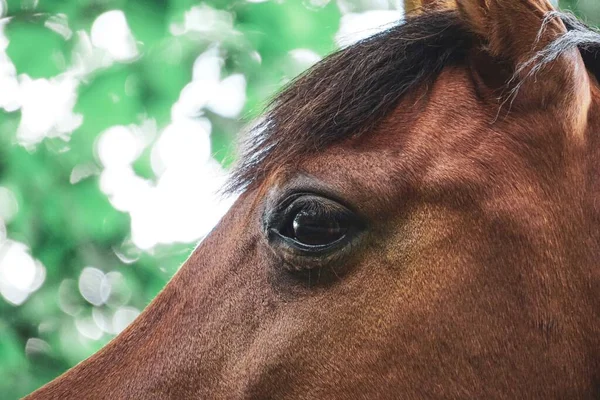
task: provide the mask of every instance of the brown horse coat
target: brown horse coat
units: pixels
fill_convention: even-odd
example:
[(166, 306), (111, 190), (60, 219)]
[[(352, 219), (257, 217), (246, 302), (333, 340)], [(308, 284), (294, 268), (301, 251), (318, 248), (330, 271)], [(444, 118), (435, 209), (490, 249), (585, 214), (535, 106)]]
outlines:
[(142, 315), (104, 349), (31, 395), (29, 399), (383, 399), (476, 398), (598, 399), (600, 391), (600, 92), (595, 75), (600, 69), (594, 55), (600, 48), (600, 37), (570, 17), (553, 11), (547, 0), (458, 0), (458, 10), (425, 12), (388, 31), (332, 55), (296, 81), (277, 98), (253, 133), (230, 189), (244, 191), (233, 207)]

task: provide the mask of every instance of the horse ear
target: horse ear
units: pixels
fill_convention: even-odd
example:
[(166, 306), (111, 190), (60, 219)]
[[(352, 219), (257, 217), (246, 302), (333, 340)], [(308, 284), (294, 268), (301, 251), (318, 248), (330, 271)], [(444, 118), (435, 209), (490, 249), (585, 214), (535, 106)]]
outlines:
[[(547, 106), (554, 102), (562, 106), (588, 99), (590, 95), (589, 80), (582, 58), (576, 46), (560, 40), (568, 32), (559, 14), (547, 0), (456, 0), (458, 11), (462, 19), (481, 40), (485, 52), (494, 59), (501, 60), (504, 66), (508, 66), (512, 71), (510, 78), (518, 89), (519, 97), (510, 100), (518, 100), (522, 103), (533, 102)], [(527, 79), (534, 76), (538, 79)]]
[(500, 56), (514, 62), (524, 61), (566, 32), (566, 28), (550, 3), (546, 0), (456, 0), (458, 9), (462, 17), (472, 30), (483, 38), (488, 44), (490, 53), (494, 56)]

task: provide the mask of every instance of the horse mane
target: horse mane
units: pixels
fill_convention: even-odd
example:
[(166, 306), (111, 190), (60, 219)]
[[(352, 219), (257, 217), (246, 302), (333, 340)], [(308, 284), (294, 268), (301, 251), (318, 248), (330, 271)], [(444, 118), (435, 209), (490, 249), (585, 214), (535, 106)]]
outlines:
[[(265, 115), (246, 133), (241, 144), (241, 155), (225, 188), (229, 193), (240, 191), (260, 182), (275, 169), (285, 165), (295, 165), (305, 154), (321, 151), (331, 144), (348, 137), (360, 135), (370, 130), (395, 108), (401, 98), (412, 90), (433, 81), (446, 66), (463, 64), (470, 50), (479, 42), (454, 10), (445, 10), (425, 13), (408, 17), (405, 22), (332, 54), (299, 76), (269, 103)], [(575, 47), (579, 49), (589, 71), (600, 78), (600, 61), (597, 57), (600, 47), (600, 35), (571, 14), (553, 11), (546, 18), (561, 18), (568, 31), (525, 63), (533, 73), (565, 52)]]

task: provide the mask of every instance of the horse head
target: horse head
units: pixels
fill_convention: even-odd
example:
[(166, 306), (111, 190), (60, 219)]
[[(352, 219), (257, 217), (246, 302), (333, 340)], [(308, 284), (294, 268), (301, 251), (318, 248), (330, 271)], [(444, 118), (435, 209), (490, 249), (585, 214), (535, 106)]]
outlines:
[(105, 398), (325, 399), (524, 398), (599, 398), (600, 389), (600, 90), (598, 83), (600, 36), (570, 16), (558, 12), (545, 0), (456, 0), (456, 6), (425, 7), (397, 26), (329, 56), (290, 85), (273, 102), (248, 136), (241, 159), (228, 188), (241, 194), (235, 204), (140, 317), (104, 349), (33, 394), (30, 399)]

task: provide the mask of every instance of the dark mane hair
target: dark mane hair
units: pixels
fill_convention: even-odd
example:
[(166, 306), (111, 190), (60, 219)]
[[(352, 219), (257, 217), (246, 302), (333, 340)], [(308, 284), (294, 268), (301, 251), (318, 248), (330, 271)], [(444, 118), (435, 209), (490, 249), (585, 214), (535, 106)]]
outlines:
[[(462, 63), (477, 40), (455, 11), (447, 10), (426, 13), (408, 17), (405, 22), (332, 54), (301, 75), (289, 85), (270, 103), (264, 116), (248, 133), (242, 143), (241, 156), (226, 187), (227, 192), (239, 191), (260, 182), (275, 168), (297, 162), (302, 155), (320, 150), (337, 141), (352, 135), (358, 136), (371, 129), (396, 106), (401, 98), (410, 91), (435, 79), (444, 67)], [(561, 18), (569, 31), (532, 58), (528, 63), (535, 63), (534, 72), (570, 49), (578, 46), (589, 70), (600, 77), (600, 63), (596, 57), (600, 47), (600, 35), (579, 21), (573, 15), (558, 12), (549, 14), (547, 18)]]

